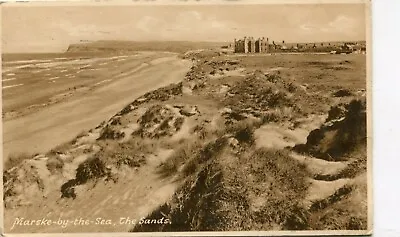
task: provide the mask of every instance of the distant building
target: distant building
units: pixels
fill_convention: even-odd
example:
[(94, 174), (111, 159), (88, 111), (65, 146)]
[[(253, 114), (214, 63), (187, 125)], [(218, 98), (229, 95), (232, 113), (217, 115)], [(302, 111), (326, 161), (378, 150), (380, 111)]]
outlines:
[(237, 53), (268, 53), (269, 51), (269, 38), (265, 39), (264, 37), (256, 39), (256, 40), (252, 37), (245, 37), (242, 39), (238, 39), (240, 40), (235, 39), (234, 42), (234, 52)]
[(288, 43), (284, 40), (278, 42), (278, 41), (271, 40), (270, 44), (269, 39), (264, 37), (256, 39), (252, 37), (244, 37), (241, 39), (234, 39), (234, 43), (232, 44), (233, 52), (236, 53), (264, 53), (287, 52), (308, 52), (329, 53), (333, 54), (338, 53), (366, 53), (366, 42), (319, 42), (297, 43)]

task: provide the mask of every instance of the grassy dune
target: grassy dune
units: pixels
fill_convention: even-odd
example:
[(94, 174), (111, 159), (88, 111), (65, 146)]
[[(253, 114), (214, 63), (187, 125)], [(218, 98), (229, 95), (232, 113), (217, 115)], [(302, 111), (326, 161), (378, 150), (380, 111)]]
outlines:
[[(284, 55), (243, 57), (207, 51), (186, 53), (188, 59), (196, 58), (196, 62), (186, 75), (183, 81), (145, 94), (129, 104), (109, 120), (62, 147), (46, 155), (47, 168), (61, 172), (73, 171), (70, 180), (60, 180), (60, 185), (55, 185), (53, 192), (62, 195), (61, 199), (70, 204), (72, 213), (82, 208), (96, 208), (95, 204), (89, 200), (107, 197), (109, 207), (116, 213), (142, 213), (137, 217), (143, 221), (126, 229), (135, 232), (160, 231), (238, 231), (263, 230), (367, 230), (366, 142), (365, 55)], [(22, 179), (16, 170), (29, 167), (26, 160), (5, 173), (7, 182), (5, 189), (8, 195), (5, 199), (6, 205), (34, 212), (37, 204), (27, 207), (17, 201), (29, 197), (33, 193), (24, 193), (18, 186), (31, 185), (38, 195), (50, 188), (35, 179)], [(128, 199), (120, 198), (135, 189)], [(54, 208), (64, 204), (55, 202), (50, 206)], [(114, 194), (109, 192), (113, 187), (118, 187)], [(39, 169), (35, 162), (32, 169)], [(78, 203), (84, 203), (91, 207), (82, 206)], [(84, 231), (94, 231), (89, 227)], [(122, 229), (107, 229), (113, 231)]]

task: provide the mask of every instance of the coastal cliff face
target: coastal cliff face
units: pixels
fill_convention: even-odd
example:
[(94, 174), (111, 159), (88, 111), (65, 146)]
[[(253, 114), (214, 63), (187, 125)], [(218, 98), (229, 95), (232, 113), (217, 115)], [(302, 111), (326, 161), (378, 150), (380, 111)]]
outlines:
[[(129, 104), (107, 121), (46, 153), (12, 164), (4, 173), (4, 199), (8, 216), (5, 229), (14, 231), (59, 232), (59, 228), (42, 226), (20, 226), (14, 217), (22, 213), (30, 215), (49, 213), (48, 218), (72, 218), (78, 216), (88, 221), (88, 225), (68, 225), (63, 232), (102, 231), (208, 231), (271, 230), (367, 230), (367, 153), (365, 79), (361, 75), (366, 63), (361, 55), (347, 56), (339, 55), (305, 56), (291, 55), (242, 57), (209, 50), (200, 50), (183, 54), (184, 58), (192, 60), (193, 65), (182, 81), (144, 94)], [(86, 50), (85, 46), (72, 45), (67, 51)], [(87, 50), (102, 50), (100, 43)], [(104, 224), (90, 225), (91, 221)]]

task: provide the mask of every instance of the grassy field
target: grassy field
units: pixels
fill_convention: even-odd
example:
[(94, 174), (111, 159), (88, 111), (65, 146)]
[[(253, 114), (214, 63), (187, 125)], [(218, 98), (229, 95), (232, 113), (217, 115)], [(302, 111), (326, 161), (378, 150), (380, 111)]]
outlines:
[(277, 55), (242, 57), (232, 56), (232, 58), (238, 59), (248, 68), (261, 70), (265, 68), (272, 68), (276, 67), (280, 71), (282, 76), (286, 77), (293, 78), (299, 83), (308, 84), (316, 89), (325, 86), (333, 88), (343, 87), (352, 90), (366, 89), (366, 56), (361, 54), (336, 55), (324, 54), (281, 54)]

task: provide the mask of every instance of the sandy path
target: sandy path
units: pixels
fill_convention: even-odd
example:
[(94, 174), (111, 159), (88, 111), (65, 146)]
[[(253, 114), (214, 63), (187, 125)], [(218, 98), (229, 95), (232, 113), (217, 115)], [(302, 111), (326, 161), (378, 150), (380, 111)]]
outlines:
[(3, 150), (4, 159), (7, 159), (9, 154), (20, 152), (27, 152), (31, 153), (44, 152), (56, 146), (72, 139), (81, 131), (96, 127), (102, 121), (107, 120), (136, 98), (148, 91), (180, 81), (190, 66), (190, 62), (179, 59), (173, 54), (166, 56), (164, 54), (162, 58), (154, 56), (154, 60), (147, 65), (142, 67), (134, 73), (118, 79), (107, 85), (101, 86), (84, 94), (76, 95), (61, 103), (46, 107), (35, 113), (22, 117), (3, 122)]

